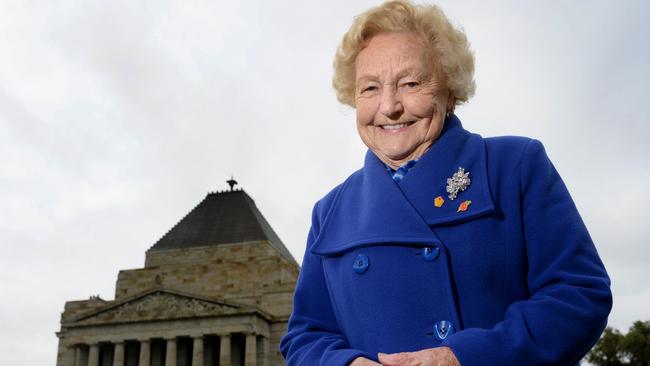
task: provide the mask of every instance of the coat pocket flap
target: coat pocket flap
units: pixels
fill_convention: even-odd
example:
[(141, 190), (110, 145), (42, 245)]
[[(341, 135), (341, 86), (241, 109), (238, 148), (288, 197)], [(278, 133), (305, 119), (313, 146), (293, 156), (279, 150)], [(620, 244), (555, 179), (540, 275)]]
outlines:
[(345, 253), (355, 249), (371, 246), (377, 246), (388, 245), (393, 246), (398, 245), (405, 246), (424, 247), (440, 243), (434, 242), (430, 236), (426, 237), (412, 237), (408, 238), (402, 237), (391, 237), (371, 238), (341, 243), (334, 243), (323, 241), (317, 241), (311, 249), (311, 253), (323, 256), (333, 256), (345, 254)]

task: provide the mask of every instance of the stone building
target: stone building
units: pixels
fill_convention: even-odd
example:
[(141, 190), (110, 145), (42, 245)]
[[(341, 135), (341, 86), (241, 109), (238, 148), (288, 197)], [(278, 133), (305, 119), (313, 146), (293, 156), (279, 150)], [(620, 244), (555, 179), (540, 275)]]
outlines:
[(284, 334), (292, 307), (292, 296), (299, 270), (299, 266), (244, 190), (234, 190), (225, 192), (210, 193), (190, 212), (146, 252), (144, 268), (119, 271), (114, 300), (105, 300), (95, 296), (87, 300), (66, 302), (61, 318), (57, 366), (195, 366), (284, 365), (278, 350), (280, 337)]

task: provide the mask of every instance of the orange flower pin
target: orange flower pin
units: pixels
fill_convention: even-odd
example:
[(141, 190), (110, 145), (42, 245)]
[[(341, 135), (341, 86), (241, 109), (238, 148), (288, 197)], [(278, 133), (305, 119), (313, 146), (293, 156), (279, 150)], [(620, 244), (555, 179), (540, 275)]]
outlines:
[(469, 206), (472, 202), (471, 200), (467, 200), (463, 202), (458, 206), (457, 212), (464, 212), (468, 210)]

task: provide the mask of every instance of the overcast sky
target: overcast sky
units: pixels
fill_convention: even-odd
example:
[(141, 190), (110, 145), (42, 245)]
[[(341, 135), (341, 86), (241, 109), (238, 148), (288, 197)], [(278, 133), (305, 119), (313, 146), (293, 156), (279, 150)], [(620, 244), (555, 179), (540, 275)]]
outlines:
[[(365, 149), (356, 134), (354, 109), (338, 105), (330, 85), (332, 55), (353, 17), (379, 1), (119, 1), (0, 1), (0, 365), (54, 365), (60, 316), (65, 301), (97, 295), (113, 300), (118, 270), (143, 267), (145, 251), (212, 190), (224, 190), (231, 173), (249, 194), (297, 260), (301, 263), (312, 204), (361, 165)], [(487, 136), (509, 134), (540, 138), (569, 188), (611, 276), (615, 298), (610, 324), (624, 331), (637, 319), (650, 320), (649, 216), (650, 157), (650, 1), (454, 1), (438, 2), (451, 18), (464, 27), (476, 53), (477, 96), (456, 111), (467, 129)]]

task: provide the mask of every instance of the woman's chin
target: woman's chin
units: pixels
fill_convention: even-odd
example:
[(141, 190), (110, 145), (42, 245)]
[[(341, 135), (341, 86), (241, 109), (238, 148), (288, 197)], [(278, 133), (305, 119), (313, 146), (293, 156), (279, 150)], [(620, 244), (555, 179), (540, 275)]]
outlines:
[(414, 151), (410, 150), (384, 150), (379, 152), (378, 156), (385, 160), (384, 162), (390, 162), (390, 166), (391, 165), (395, 164), (400, 165), (406, 162), (415, 158)]

